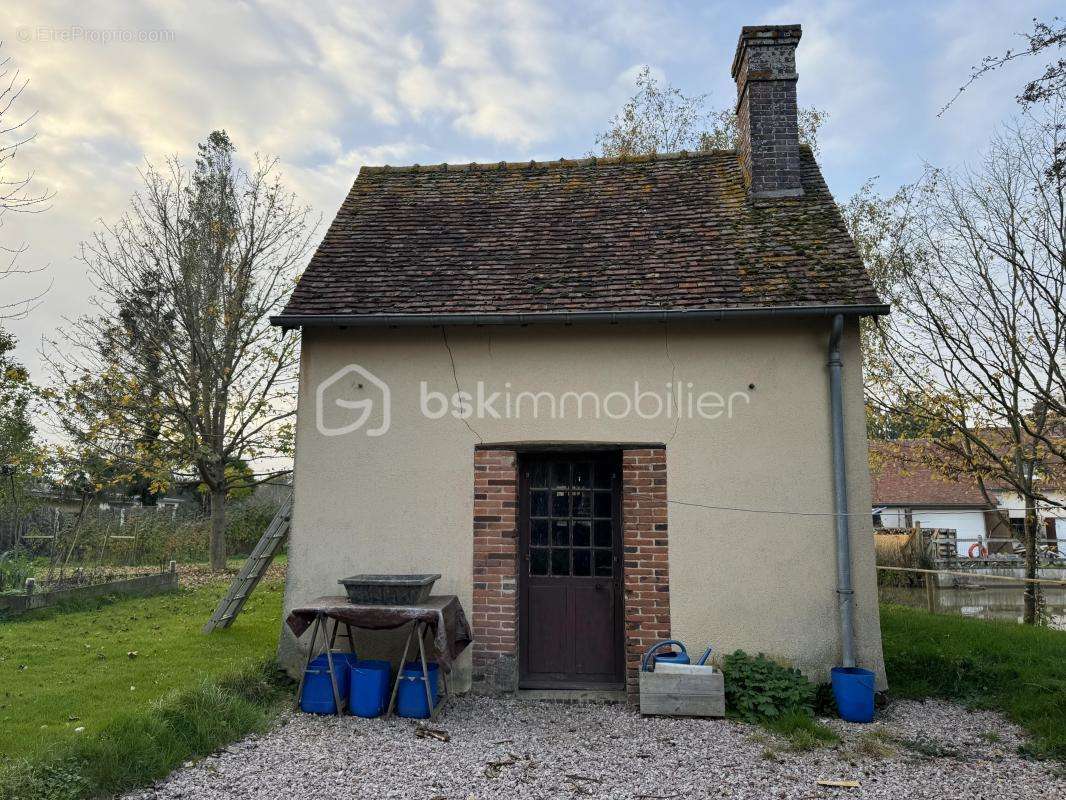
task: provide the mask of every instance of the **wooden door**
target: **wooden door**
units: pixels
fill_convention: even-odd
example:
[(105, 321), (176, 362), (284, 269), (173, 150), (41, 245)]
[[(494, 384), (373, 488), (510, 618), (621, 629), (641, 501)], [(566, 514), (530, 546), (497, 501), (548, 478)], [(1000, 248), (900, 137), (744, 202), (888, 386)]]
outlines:
[(624, 657), (620, 486), (621, 468), (617, 454), (563, 454), (524, 457), (520, 471), (519, 525), (520, 653), (520, 685), (527, 688), (621, 688), (624, 684)]

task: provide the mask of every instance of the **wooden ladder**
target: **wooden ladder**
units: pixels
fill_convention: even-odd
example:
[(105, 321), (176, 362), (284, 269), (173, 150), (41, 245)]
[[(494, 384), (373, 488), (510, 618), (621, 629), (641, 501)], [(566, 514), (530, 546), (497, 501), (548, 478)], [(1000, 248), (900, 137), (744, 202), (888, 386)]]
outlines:
[(247, 599), (260, 581), (288, 535), (290, 525), (292, 498), (291, 493), (284, 500), (259, 541), (235, 578), (226, 594), (203, 629), (203, 633), (209, 633), (218, 628), (227, 628), (240, 613)]

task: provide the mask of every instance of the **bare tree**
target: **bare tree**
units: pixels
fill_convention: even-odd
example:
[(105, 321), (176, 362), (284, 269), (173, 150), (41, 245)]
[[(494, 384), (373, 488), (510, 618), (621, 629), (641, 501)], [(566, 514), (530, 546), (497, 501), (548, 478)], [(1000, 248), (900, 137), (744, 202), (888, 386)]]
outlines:
[[(9, 57), (0, 58), (0, 229), (9, 213), (38, 213), (45, 210), (52, 193), (33, 188), (33, 174), (13, 176), (8, 173), (20, 148), (35, 137), (27, 130), (35, 114), (17, 119), (15, 107), (28, 83), (13, 65)], [(0, 245), (0, 282), (15, 275), (38, 271), (42, 269), (23, 266), (20, 261), (27, 249), (26, 243), (12, 244), (3, 241)], [(35, 296), (13, 301), (6, 298), (0, 299), (0, 320), (23, 317), (38, 304), (44, 292)]]
[(307, 255), (317, 226), (311, 215), (279, 182), (275, 160), (258, 160), (248, 172), (234, 163), (234, 147), (225, 132), (216, 131), (202, 144), (193, 170), (172, 158), (161, 171), (149, 166), (143, 175), (144, 188), (133, 197), (131, 210), (115, 224), (107, 225), (84, 245), (83, 256), (100, 296), (99, 313), (76, 320), (66, 332), (64, 349), (53, 345), (49, 357), (60, 392), (57, 406), (71, 435), (126, 464), (143, 479), (166, 481), (166, 471), (176, 465), (193, 467), (211, 497), (211, 565), (216, 570), (225, 566), (225, 503), (228, 491), (283, 475), (289, 470), (266, 468), (249, 475), (238, 463), (267, 463), (291, 453), (299, 342), (272, 329), (268, 317), (282, 306)]
[[(636, 92), (610, 121), (608, 130), (595, 138), (602, 155), (608, 157), (632, 157), (682, 151), (703, 152), (718, 149), (731, 149), (736, 146), (737, 128), (733, 107), (711, 111), (707, 110), (707, 95), (690, 96), (669, 85), (660, 85), (648, 66), (643, 66), (636, 78)], [(801, 108), (799, 114), (800, 139), (817, 153), (817, 131), (826, 119), (826, 114), (813, 108)]]
[[(1042, 56), (1066, 48), (1066, 21), (1056, 15), (1046, 22), (1034, 17), (1031, 30), (1017, 35), (1024, 41), (1023, 47), (1006, 49), (1002, 54), (986, 56), (979, 64), (972, 67), (969, 78), (939, 112), (937, 116), (942, 116), (969, 87), (988, 73), (998, 70), (1014, 61)], [(1066, 100), (1066, 59), (1060, 56), (1050, 60), (1044, 67), (1043, 71), (1026, 82), (1016, 99), (1025, 111), (1039, 105), (1061, 107)], [(1060, 142), (1054, 157), (1046, 168), (1060, 173), (1066, 171), (1066, 142)]]
[[(1057, 504), (1047, 491), (1048, 482), (1066, 477), (1063, 361), (1066, 335), (1066, 185), (1061, 174), (1048, 168), (1061, 148), (1062, 125), (1056, 115), (1017, 123), (997, 136), (980, 166), (959, 173), (932, 169), (914, 191), (896, 292), (894, 314), (880, 328), (892, 367), (867, 389), (882, 410), (908, 418), (927, 431), (935, 446), (925, 449), (941, 473), (973, 476), (992, 503), (991, 489), (1006, 488), (1020, 495), (1025, 507), (1026, 576), (1036, 577), (1037, 504)], [(1039, 595), (1034, 583), (1026, 588), (1025, 621), (1035, 622)]]
[[(874, 178), (864, 183), (846, 203), (840, 205), (840, 210), (859, 255), (880, 298), (887, 303), (894, 305), (901, 277), (907, 268), (908, 249), (906, 245), (912, 198), (912, 187), (902, 187), (889, 196), (883, 196), (874, 191)], [(892, 369), (891, 359), (884, 349), (884, 340), (878, 330), (876, 318), (869, 317), (861, 319), (860, 330), (862, 344), (863, 368), (867, 381), (881, 382)], [(877, 417), (873, 408), (868, 405), (867, 412), (871, 427), (871, 434), (883, 439), (889, 431), (872, 429), (889, 421), (889, 426), (896, 430), (887, 438), (895, 438), (911, 428), (906, 420)]]
[[(1018, 60), (1031, 58), (1066, 47), (1066, 21), (1056, 16), (1045, 22), (1036, 18), (1032, 19), (1033, 29), (1019, 35), (1025, 44), (1018, 48), (1009, 48), (1001, 54), (987, 56), (978, 64), (972, 67), (970, 76), (937, 115), (942, 116), (967, 89), (984, 76)], [(1049, 62), (1041, 73), (1027, 82), (1016, 99), (1024, 106), (1051, 101), (1056, 102), (1063, 100), (1066, 92), (1066, 59), (1060, 57)]]

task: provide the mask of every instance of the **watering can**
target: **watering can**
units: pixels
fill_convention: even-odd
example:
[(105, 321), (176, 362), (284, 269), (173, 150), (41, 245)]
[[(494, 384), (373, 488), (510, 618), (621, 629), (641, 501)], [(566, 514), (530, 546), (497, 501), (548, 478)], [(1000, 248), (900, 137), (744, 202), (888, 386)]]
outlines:
[[(673, 664), (686, 665), (691, 663), (685, 646), (681, 641), (670, 639), (657, 642), (647, 651), (642, 659), (641, 670), (650, 672), (654, 671), (656, 664)], [(704, 666), (713, 649), (709, 645), (697, 662), (695, 666)], [(658, 653), (663, 648), (677, 646), (681, 652)]]

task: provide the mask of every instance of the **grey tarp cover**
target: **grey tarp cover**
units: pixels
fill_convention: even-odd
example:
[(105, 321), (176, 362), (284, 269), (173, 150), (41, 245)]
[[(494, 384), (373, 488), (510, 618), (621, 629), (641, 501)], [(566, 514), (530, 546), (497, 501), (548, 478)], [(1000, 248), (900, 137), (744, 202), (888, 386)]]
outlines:
[(387, 605), (351, 604), (345, 596), (328, 596), (320, 597), (303, 606), (293, 609), (287, 619), (287, 624), (298, 638), (310, 627), (317, 615), (321, 614), (358, 628), (375, 630), (394, 629), (415, 621), (427, 622), (433, 633), (433, 646), (436, 660), (445, 671), (450, 671), (452, 663), (472, 641), (471, 631), (463, 609), (456, 595), (432, 596), (422, 603), (410, 605)]

